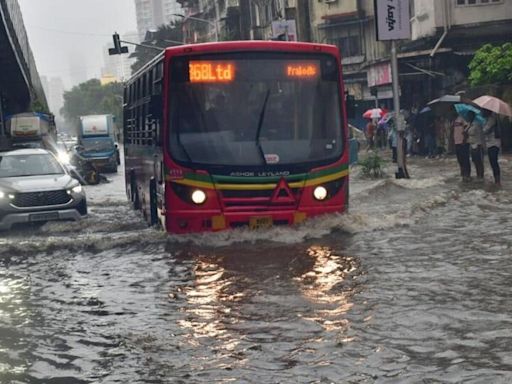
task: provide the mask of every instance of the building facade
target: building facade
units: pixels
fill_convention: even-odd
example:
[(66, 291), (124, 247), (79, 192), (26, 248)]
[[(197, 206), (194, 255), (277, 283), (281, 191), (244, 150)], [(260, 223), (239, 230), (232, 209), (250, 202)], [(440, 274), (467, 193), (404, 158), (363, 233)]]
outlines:
[[(186, 41), (190, 43), (215, 40), (211, 26), (216, 25), (220, 32), (220, 40), (249, 39), (289, 39), (281, 27), (277, 33), (274, 27), (278, 24), (295, 30), (292, 40), (320, 42), (337, 45), (341, 52), (346, 89), (357, 101), (357, 113), (376, 105), (392, 108), (391, 70), (390, 63), (390, 41), (377, 41), (375, 27), (374, 0), (180, 0), (186, 14), (206, 22), (188, 20)], [(501, 44), (512, 39), (512, 0), (409, 0), (411, 19), (411, 39), (398, 41), (398, 52), (402, 107), (409, 109), (420, 106), (439, 95), (456, 92), (467, 88), (468, 65), (476, 50), (486, 43)]]
[(135, 5), (137, 22), (137, 26), (139, 41), (143, 41), (147, 31), (158, 28), (158, 26), (169, 23), (177, 19), (183, 12), (180, 6), (176, 0), (135, 0)]

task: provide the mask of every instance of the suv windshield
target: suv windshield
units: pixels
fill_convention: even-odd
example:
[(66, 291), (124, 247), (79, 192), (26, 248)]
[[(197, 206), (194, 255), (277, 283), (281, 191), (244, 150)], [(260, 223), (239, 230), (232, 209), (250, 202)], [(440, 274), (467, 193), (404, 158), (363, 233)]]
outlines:
[(171, 65), (170, 110), (170, 152), (175, 159), (182, 162), (209, 165), (253, 166), (274, 164), (281, 165), (333, 161), (341, 156), (343, 146), (337, 62), (333, 56), (316, 54), (264, 53), (246, 53), (242, 54), (214, 54), (174, 59)]
[(64, 174), (64, 170), (55, 158), (49, 154), (32, 154), (28, 155), (14, 155), (0, 156), (0, 178), (11, 177), (46, 175)]
[(83, 151), (86, 152), (106, 152), (111, 151), (115, 148), (114, 147), (113, 141), (109, 138), (105, 138), (101, 139), (90, 139), (84, 140), (82, 141)]

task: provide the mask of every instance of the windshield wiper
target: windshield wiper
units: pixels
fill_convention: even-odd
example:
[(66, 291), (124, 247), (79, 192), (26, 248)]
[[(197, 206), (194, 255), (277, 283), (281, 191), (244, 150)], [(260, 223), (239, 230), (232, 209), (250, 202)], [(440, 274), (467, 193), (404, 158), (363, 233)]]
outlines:
[(176, 141), (179, 147), (185, 155), (189, 163), (192, 163), (192, 159), (186, 148), (182, 142), (181, 141), (181, 132), (179, 120), (180, 120), (179, 111), (178, 113), (178, 118), (177, 120), (178, 122), (176, 126)]
[(266, 108), (270, 93), (270, 89), (268, 89), (266, 93), (261, 112), (260, 112), (258, 124), (256, 133), (255, 142), (256, 140), (256, 145), (260, 154), (264, 164), (267, 165), (267, 163), (263, 149), (260, 142), (260, 136), (265, 114)]
[[(176, 132), (177, 136), (177, 143), (178, 145), (185, 155), (189, 163), (193, 162), (192, 161), (192, 159), (185, 147), (181, 141), (180, 136), (180, 132), (178, 128)], [(179, 128), (179, 125), (178, 126)]]

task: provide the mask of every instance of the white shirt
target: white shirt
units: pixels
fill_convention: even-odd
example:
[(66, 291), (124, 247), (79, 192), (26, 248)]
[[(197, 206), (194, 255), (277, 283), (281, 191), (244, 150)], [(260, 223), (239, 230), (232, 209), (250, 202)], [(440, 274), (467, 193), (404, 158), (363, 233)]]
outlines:
[(474, 119), (467, 130), (468, 136), (468, 140), (467, 140), (471, 147), (472, 148), (476, 149), (479, 145), (484, 146), (485, 140), (483, 133), (483, 129), (481, 124), (475, 119)]

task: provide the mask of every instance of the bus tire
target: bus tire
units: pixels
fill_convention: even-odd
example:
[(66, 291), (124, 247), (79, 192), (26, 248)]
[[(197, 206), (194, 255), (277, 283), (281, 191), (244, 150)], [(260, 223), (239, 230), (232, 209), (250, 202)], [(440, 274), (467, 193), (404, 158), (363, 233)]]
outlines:
[(140, 202), (135, 175), (135, 171), (132, 169), (130, 172), (130, 198), (132, 205), (132, 207), (136, 210), (140, 209)]
[(135, 190), (135, 174), (133, 169), (130, 169), (129, 174), (129, 179), (127, 183), (127, 192), (128, 200), (131, 202), (129, 203), (133, 203), (133, 199)]
[(141, 208), (140, 200), (138, 191), (136, 190), (135, 189), (133, 196), (132, 204), (133, 208), (133, 209), (138, 210)]
[(157, 198), (157, 185), (156, 180), (153, 176), (150, 180), (149, 184), (150, 210), (150, 225), (153, 226), (158, 224)]

